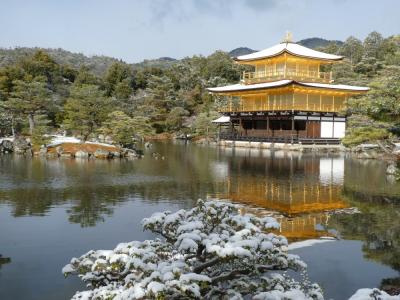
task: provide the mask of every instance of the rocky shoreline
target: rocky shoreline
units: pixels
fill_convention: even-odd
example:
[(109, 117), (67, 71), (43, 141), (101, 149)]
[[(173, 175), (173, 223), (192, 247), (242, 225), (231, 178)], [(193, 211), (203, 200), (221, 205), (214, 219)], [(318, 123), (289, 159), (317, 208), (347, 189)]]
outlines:
[(109, 144), (90, 142), (68, 142), (55, 144), (51, 144), (47, 146), (42, 146), (38, 149), (32, 146), (29, 140), (23, 137), (19, 137), (14, 139), (10, 138), (5, 138), (0, 140), (0, 153), (5, 154), (12, 153), (27, 156), (37, 156), (49, 158), (56, 158), (60, 157), (65, 158), (71, 158), (88, 159), (92, 158), (99, 159), (105, 159), (124, 158), (135, 159), (143, 157), (143, 151), (135, 149), (122, 148)]

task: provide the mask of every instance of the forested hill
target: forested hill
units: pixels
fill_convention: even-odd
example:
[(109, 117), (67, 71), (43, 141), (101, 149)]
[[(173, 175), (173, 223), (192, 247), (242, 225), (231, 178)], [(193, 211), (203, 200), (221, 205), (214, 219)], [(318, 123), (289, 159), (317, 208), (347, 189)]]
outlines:
[(236, 57), (238, 56), (250, 54), (255, 52), (258, 50), (254, 50), (247, 47), (239, 47), (232, 50), (228, 53), (231, 57)]
[(112, 64), (120, 61), (118, 59), (106, 56), (90, 56), (90, 57), (80, 53), (74, 53), (60, 48), (56, 49), (46, 48), (40, 48), (36, 47), (32, 48), (22, 47), (19, 47), (11, 49), (0, 48), (0, 68), (8, 65), (15, 64), (19, 60), (25, 57), (32, 55), (39, 50), (42, 50), (49, 54), (58, 64), (68, 65), (78, 70), (81, 66), (85, 66), (93, 72), (94, 74), (99, 75), (103, 74)]
[(310, 48), (315, 49), (323, 47), (326, 47), (331, 44), (334, 44), (340, 47), (343, 45), (343, 42), (338, 40), (329, 40), (321, 38), (315, 37), (313, 38), (309, 38), (298, 41), (297, 43), (303, 46)]
[[(59, 48), (55, 49), (49, 48), (40, 48), (36, 47), (32, 48), (24, 47), (19, 47), (11, 49), (0, 48), (0, 68), (16, 63), (20, 59), (32, 55), (38, 50), (42, 50), (49, 54), (58, 64), (68, 65), (76, 69), (78, 69), (83, 66), (87, 67), (93, 73), (98, 76), (102, 75), (113, 63), (122, 62), (121, 60), (107, 56), (87, 56), (81, 53), (75, 53)], [(151, 67), (162, 68), (168, 68), (179, 61), (177, 59), (169, 57), (161, 57), (157, 59), (147, 59), (139, 63), (132, 64), (133, 67), (140, 68), (147, 68)], [(321, 38), (311, 38), (298, 41), (298, 43), (304, 46), (315, 49), (321, 47), (325, 47), (332, 43), (341, 46), (343, 42), (334, 40), (334, 41)], [(258, 51), (247, 47), (239, 47), (227, 52), (231, 57), (235, 57), (252, 53)]]
[[(128, 144), (132, 139), (132, 132), (137, 136), (159, 133), (187, 133), (201, 135), (212, 132), (211, 120), (219, 115), (217, 111), (224, 103), (224, 99), (210, 96), (206, 88), (239, 82), (241, 73), (245, 70), (251, 70), (251, 67), (236, 64), (232, 59), (232, 53), (217, 51), (208, 56), (195, 56), (177, 60), (165, 57), (132, 65), (113, 58), (102, 56), (87, 57), (60, 49), (17, 48), (17, 49), (0, 49), (0, 136), (9, 134), (13, 131), (29, 135), (36, 136), (61, 130), (86, 138), (94, 137), (100, 133), (112, 136), (117, 143)], [(362, 41), (351, 36), (342, 43), (310, 38), (299, 42), (325, 52), (342, 55), (347, 58), (341, 63), (325, 67), (326, 71), (332, 71), (336, 82), (354, 85), (368, 85), (372, 87), (371, 92), (365, 96), (350, 102), (349, 110), (356, 118), (350, 122), (349, 143), (371, 139), (384, 138), (400, 133), (400, 35), (385, 37), (376, 32), (372, 32)], [(252, 49), (240, 48), (235, 54)]]
[[(68, 65), (76, 69), (78, 69), (83, 66), (87, 67), (93, 73), (98, 76), (102, 75), (114, 63), (123, 61), (112, 57), (94, 55), (96, 56), (87, 56), (81, 53), (75, 53), (59, 48), (55, 49), (49, 48), (40, 48), (36, 47), (32, 48), (24, 47), (18, 47), (12, 49), (0, 48), (0, 68), (16, 63), (20, 59), (32, 55), (38, 50), (42, 50), (49, 54), (58, 64)], [(135, 68), (148, 68), (152, 67), (165, 69), (180, 61), (170, 57), (161, 57), (157, 59), (147, 59), (139, 63), (131, 64)], [(304, 46), (315, 49), (319, 47), (325, 47), (330, 44), (333, 43), (339, 46), (344, 43), (340, 41), (333, 41), (320, 38), (308, 38), (297, 42)], [(235, 57), (252, 53), (258, 51), (247, 47), (238, 47), (228, 52), (229, 56)]]

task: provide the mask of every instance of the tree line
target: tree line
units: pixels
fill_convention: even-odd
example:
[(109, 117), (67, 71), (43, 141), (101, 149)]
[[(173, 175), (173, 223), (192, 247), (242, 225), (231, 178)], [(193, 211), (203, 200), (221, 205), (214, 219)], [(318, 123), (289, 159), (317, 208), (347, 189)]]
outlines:
[(346, 56), (345, 62), (331, 66), (331, 69), (336, 83), (367, 86), (372, 89), (366, 94), (361, 96), (350, 98), (347, 104), (347, 112), (349, 116), (346, 136), (342, 141), (345, 145), (350, 146), (370, 141), (383, 140), (390, 138), (396, 138), (400, 133), (400, 35), (396, 35), (385, 38), (380, 33), (373, 31), (363, 41), (351, 36), (340, 46), (333, 43), (319, 50), (331, 53)]
[[(248, 67), (235, 64), (228, 54), (220, 50), (207, 57), (195, 56), (161, 65), (139, 67), (119, 61), (113, 61), (105, 71), (100, 73), (85, 65), (78, 67), (56, 60), (46, 51), (38, 49), (32, 54), (20, 55), (7, 64), (2, 63), (0, 69), (0, 136), (12, 134), (30, 135), (35, 142), (42, 143), (42, 134), (64, 131), (81, 137), (85, 140), (95, 137), (99, 134), (109, 135), (118, 143), (125, 146), (133, 143), (131, 139), (161, 133), (188, 133), (202, 135), (208, 131), (212, 119), (218, 116), (217, 109), (220, 104), (218, 98), (213, 98), (205, 88), (239, 82), (241, 71), (247, 70)], [(330, 66), (337, 83), (368, 85), (373, 88), (367, 95), (349, 100), (348, 112), (352, 115), (349, 124), (349, 134), (345, 141), (350, 144), (371, 138), (385, 138), (397, 134), (400, 112), (399, 100), (400, 35), (385, 38), (377, 32), (372, 32), (363, 41), (351, 36), (342, 44), (333, 43), (317, 50), (343, 55), (347, 58), (343, 63)]]

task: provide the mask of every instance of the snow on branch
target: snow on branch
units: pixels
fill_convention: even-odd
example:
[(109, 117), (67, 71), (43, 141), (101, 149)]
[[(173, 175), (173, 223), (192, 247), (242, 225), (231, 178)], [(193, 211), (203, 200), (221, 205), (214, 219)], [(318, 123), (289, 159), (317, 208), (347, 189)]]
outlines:
[(287, 240), (282, 236), (276, 235), (273, 230), (280, 227), (274, 218), (267, 217), (261, 218), (248, 214), (242, 215), (238, 213), (240, 206), (228, 202), (199, 200), (197, 206), (190, 210), (156, 213), (142, 221), (144, 228), (160, 235), (160, 239), (122, 243), (113, 250), (104, 250), (90, 251), (78, 258), (74, 258), (62, 270), (65, 275), (76, 274), (89, 286), (89, 290), (76, 293), (72, 299), (180, 299), (184, 298), (205, 299), (323, 299), (322, 292), (318, 284), (311, 284), (306, 278), (301, 282), (296, 281), (283, 272), (290, 269), (304, 274), (307, 265), (300, 260), (298, 256), (287, 253)]

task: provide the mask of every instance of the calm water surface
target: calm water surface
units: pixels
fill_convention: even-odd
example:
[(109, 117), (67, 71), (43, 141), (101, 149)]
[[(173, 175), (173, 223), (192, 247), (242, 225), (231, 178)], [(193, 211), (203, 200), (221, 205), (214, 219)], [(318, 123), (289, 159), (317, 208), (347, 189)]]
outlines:
[[(75, 291), (85, 288), (75, 277), (62, 278), (61, 269), (74, 256), (78, 256), (91, 249), (113, 249), (119, 242), (153, 238), (152, 233), (142, 231), (140, 220), (156, 211), (191, 208), (198, 198), (219, 198), (248, 204), (255, 213), (275, 212), (281, 225), (281, 232), (293, 241), (326, 236), (339, 236), (341, 240), (294, 250), (308, 263), (311, 280), (318, 282), (324, 288), (326, 299), (346, 299), (357, 289), (363, 287), (379, 287), (383, 279), (399, 277), (400, 263), (400, 184), (385, 175), (386, 162), (358, 160), (332, 154), (323, 155), (276, 152), (252, 149), (209, 148), (182, 144), (159, 143), (146, 152), (144, 159), (133, 161), (118, 160), (106, 161), (91, 161), (60, 159), (48, 160), (36, 158), (30, 159), (14, 156), (0, 156), (0, 255), (0, 299), (69, 299)], [(332, 213), (332, 211), (345, 210), (352, 207), (360, 209), (360, 214)], [(150, 154), (154, 150), (165, 156), (165, 160), (154, 160)]]

